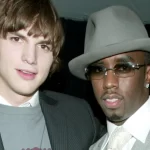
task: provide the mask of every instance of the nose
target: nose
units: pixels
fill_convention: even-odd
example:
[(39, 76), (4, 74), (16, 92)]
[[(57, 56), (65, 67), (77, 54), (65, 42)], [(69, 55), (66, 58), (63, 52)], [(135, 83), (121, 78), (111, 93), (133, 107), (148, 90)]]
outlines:
[(22, 55), (22, 61), (27, 63), (31, 65), (33, 65), (37, 63), (37, 59), (36, 46), (34, 44), (30, 44), (28, 43), (24, 48)]
[(103, 79), (104, 80), (103, 84), (103, 88), (106, 89), (117, 88), (119, 84), (118, 81), (118, 77), (117, 77), (112, 69), (110, 69), (106, 71)]

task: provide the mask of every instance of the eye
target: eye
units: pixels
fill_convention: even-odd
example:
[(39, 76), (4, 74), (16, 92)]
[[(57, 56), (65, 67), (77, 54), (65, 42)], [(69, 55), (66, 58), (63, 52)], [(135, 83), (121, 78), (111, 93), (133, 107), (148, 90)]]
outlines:
[(16, 36), (14, 37), (10, 37), (10, 40), (16, 42), (21, 42), (22, 41), (20, 37)]
[(41, 43), (40, 48), (46, 51), (50, 51), (51, 49), (52, 48), (48, 45), (46, 44), (42, 44)]
[(90, 69), (92, 73), (96, 73), (101, 74), (105, 72), (105, 67), (103, 66), (91, 66)]
[(128, 64), (117, 64), (115, 67), (115, 71), (118, 73), (128, 73), (132, 71), (133, 70), (132, 65)]

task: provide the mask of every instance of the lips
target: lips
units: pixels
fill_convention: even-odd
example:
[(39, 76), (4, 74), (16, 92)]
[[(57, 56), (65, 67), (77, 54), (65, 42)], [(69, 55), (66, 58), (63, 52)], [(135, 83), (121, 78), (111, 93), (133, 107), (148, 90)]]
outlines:
[(113, 99), (106, 99), (106, 101), (111, 102), (112, 102), (112, 103), (117, 101), (119, 99), (115, 98), (111, 98)]
[(32, 72), (22, 70), (18, 70), (21, 71), (27, 74), (35, 74)]
[(106, 94), (102, 97), (102, 101), (103, 100), (105, 105), (107, 108), (111, 108), (115, 109), (121, 106), (123, 97), (117, 94)]
[(20, 77), (25, 80), (32, 80), (36, 77), (37, 73), (36, 71), (27, 70), (21, 69), (16, 69), (17, 72)]
[(28, 73), (31, 74), (36, 74), (37, 72), (37, 71), (30, 69), (17, 69), (15, 70), (21, 71), (28, 74)]
[(110, 93), (112, 94), (106, 94), (102, 96), (103, 101), (104, 100), (109, 99), (122, 99), (123, 97), (115, 93)]

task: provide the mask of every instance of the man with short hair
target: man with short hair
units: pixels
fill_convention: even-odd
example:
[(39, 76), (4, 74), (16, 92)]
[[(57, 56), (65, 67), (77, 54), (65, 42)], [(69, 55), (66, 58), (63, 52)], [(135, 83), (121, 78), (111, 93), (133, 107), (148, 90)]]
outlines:
[(86, 30), (84, 54), (73, 59), (69, 64), (70, 71), (76, 76), (82, 79), (86, 79), (91, 81), (95, 96), (107, 119), (107, 124), (108, 132), (98, 141), (90, 147), (90, 150), (149, 150), (150, 148), (150, 120), (149, 122), (150, 110), (149, 86), (150, 80), (150, 39), (142, 22), (138, 16), (130, 9), (124, 6), (112, 6), (94, 13), (89, 17)]
[(0, 0), (0, 150), (25, 150), (29, 149), (54, 150), (87, 150), (90, 145), (94, 143), (99, 136), (102, 128), (96, 121), (90, 108), (85, 101), (63, 94), (52, 92), (39, 92), (39, 88), (49, 75), (55, 72), (59, 63), (58, 55), (64, 40), (64, 36), (61, 23), (56, 11), (52, 4), (49, 0)]

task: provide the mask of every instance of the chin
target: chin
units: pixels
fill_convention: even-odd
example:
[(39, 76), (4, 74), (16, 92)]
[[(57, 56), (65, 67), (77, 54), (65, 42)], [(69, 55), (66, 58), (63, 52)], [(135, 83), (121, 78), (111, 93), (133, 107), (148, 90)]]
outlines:
[(113, 121), (111, 122), (121, 121), (121, 118), (123, 118), (117, 115), (113, 115), (109, 117), (108, 116), (108, 120)]
[(113, 123), (119, 125), (123, 124), (128, 118), (125, 119), (123, 116), (118, 116), (120, 115), (113, 114), (113, 115), (108, 117), (107, 115), (107, 118), (108, 120)]
[(32, 96), (37, 90), (37, 88), (33, 88), (29, 87), (31, 88), (23, 87), (25, 88), (16, 89), (14, 90), (16, 94), (17, 93), (18, 95), (25, 96)]

